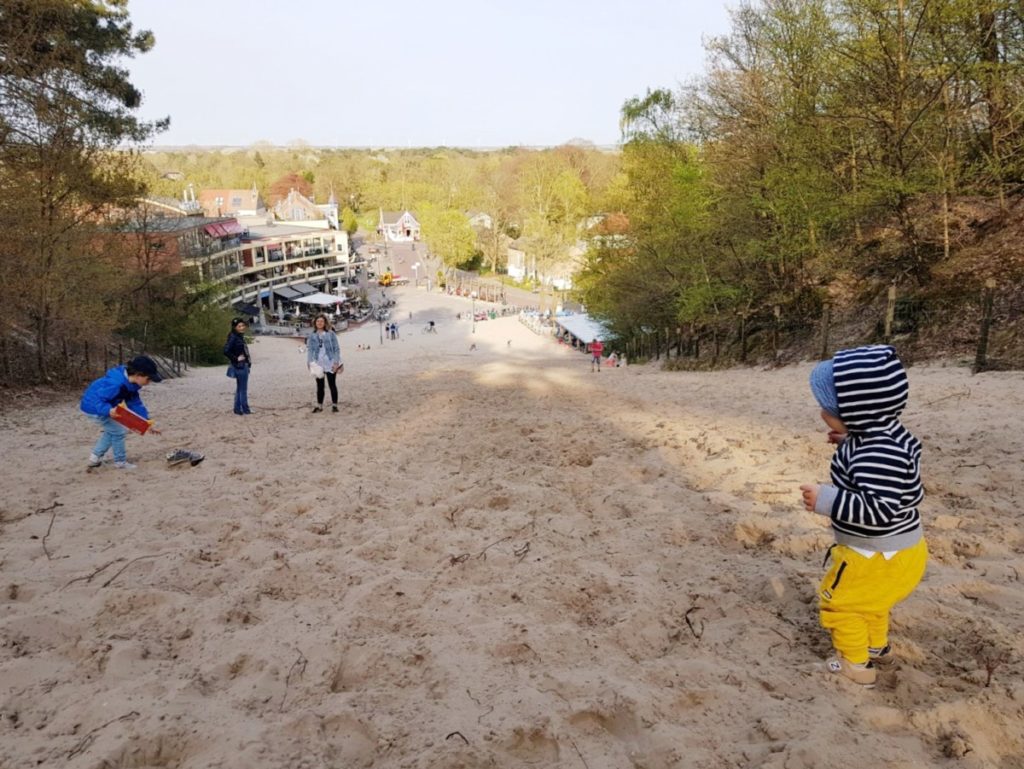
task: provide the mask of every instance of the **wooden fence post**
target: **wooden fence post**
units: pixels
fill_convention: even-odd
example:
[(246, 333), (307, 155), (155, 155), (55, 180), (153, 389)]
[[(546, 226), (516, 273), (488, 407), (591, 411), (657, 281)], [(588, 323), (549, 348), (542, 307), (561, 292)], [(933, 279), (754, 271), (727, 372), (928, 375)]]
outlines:
[(781, 309), (779, 305), (775, 305), (773, 309), (772, 343), (773, 352), (773, 356), (777, 357), (779, 346), (779, 331), (781, 315)]
[(884, 341), (888, 343), (891, 339), (895, 313), (896, 297), (896, 287), (893, 283), (888, 290), (887, 306), (886, 310), (884, 330)]
[(827, 303), (823, 307), (822, 326), (822, 343), (820, 357), (821, 361), (829, 358), (828, 352), (829, 348), (829, 339), (831, 315), (831, 305)]
[(993, 314), (994, 298), (994, 293), (996, 285), (995, 280), (990, 278), (986, 280), (982, 306), (982, 319), (976, 356), (972, 372), (977, 373), (985, 369), (987, 362), (987, 351)]
[(746, 362), (747, 356), (747, 341), (746, 324), (747, 316), (744, 311), (740, 316), (740, 326), (739, 330), (740, 342), (740, 362)]

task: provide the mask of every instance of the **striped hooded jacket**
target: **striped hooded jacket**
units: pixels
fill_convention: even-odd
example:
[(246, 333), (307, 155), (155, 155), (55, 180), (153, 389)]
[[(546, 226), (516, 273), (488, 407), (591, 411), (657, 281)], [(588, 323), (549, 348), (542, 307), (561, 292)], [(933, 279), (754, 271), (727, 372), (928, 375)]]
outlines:
[(848, 429), (848, 436), (838, 446), (831, 463), (831, 484), (820, 487), (815, 510), (830, 517), (837, 543), (872, 551), (883, 552), (903, 550), (917, 543), (923, 536), (918, 506), (923, 497), (920, 469), (921, 444), (898, 420), (908, 400), (909, 388), (906, 372), (893, 346), (877, 345), (841, 351), (833, 358), (833, 372), (840, 418)]

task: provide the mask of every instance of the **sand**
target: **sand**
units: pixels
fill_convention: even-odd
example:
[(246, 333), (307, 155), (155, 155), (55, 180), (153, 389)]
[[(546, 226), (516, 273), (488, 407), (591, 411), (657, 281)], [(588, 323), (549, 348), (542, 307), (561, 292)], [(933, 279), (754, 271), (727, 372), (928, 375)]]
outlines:
[[(137, 471), (84, 470), (96, 429), (78, 412), (76, 399), (6, 411), (0, 418), (3, 463), (0, 520), (0, 767), (581, 767), (1024, 767), (1022, 529), (1024, 385), (1020, 373), (970, 374), (965, 368), (938, 363), (911, 368), (912, 400), (904, 421), (925, 443), (926, 523), (932, 559), (923, 585), (894, 612), (893, 640), (900, 662), (867, 691), (825, 673), (829, 641), (817, 623), (814, 594), (830, 535), (825, 523), (799, 506), (799, 483), (826, 480), (830, 447), (805, 382), (812, 363), (773, 370), (746, 368), (707, 374), (664, 372), (652, 364), (590, 373), (587, 357), (537, 336), (512, 317), (473, 324), (454, 318), (469, 302), (409, 288), (395, 291), (402, 339), (381, 345), (376, 323), (343, 333), (342, 412), (311, 414), (314, 387), (295, 339), (261, 339), (254, 345), (249, 418), (231, 414), (233, 383), (219, 366), (146, 388), (144, 395), (164, 434), (127, 439)], [(182, 445), (206, 452), (205, 463), (167, 467), (165, 453)], [(440, 324), (437, 336), (420, 332), (429, 318)]]

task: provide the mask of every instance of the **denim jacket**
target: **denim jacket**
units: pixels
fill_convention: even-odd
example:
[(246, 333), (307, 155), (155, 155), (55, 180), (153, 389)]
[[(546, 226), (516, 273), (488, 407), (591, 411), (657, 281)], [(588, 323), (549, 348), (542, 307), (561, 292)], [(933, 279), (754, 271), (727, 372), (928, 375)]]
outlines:
[(328, 331), (324, 332), (322, 342), (318, 332), (314, 330), (307, 338), (306, 342), (307, 354), (307, 364), (315, 363), (319, 358), (321, 343), (328, 359), (333, 364), (341, 364), (341, 359), (340, 348), (336, 334), (332, 331)]

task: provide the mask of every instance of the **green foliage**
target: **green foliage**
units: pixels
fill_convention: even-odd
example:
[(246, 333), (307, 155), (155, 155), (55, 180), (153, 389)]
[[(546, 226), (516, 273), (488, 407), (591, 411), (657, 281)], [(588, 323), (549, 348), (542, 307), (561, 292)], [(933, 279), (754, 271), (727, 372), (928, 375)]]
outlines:
[[(821, 310), (823, 286), (840, 272), (921, 286), (948, 244), (935, 241), (949, 222), (936, 226), (921, 221), (922, 202), (948, 199), (959, 188), (1003, 198), (1006, 184), (1023, 176), (1024, 124), (1010, 116), (1024, 105), (1024, 19), (1010, 0), (904, 0), (897, 4), (875, 0), (767, 0), (734, 10), (731, 33), (709, 41), (709, 70), (699, 82), (675, 92), (657, 88), (624, 103), (621, 120), (624, 144), (621, 173), (603, 191), (629, 219), (629, 231), (617, 237), (595, 236), (577, 285), (587, 306), (626, 337), (645, 328), (681, 327), (696, 342), (709, 338), (716, 350), (777, 323), (776, 315), (791, 328), (807, 323)], [(885, 249), (872, 246), (884, 236), (888, 244)]]
[(459, 267), (471, 261), (476, 253), (476, 236), (467, 218), (461, 211), (453, 209), (441, 209), (429, 203), (424, 203), (417, 207), (423, 240), (428, 244), (432, 253), (440, 256), (444, 264), (450, 267)]
[(0, 214), (6, 226), (0, 248), (0, 282), (9, 289), (0, 308), (0, 332), (3, 336), (3, 371), (8, 377), (20, 369), (19, 381), (46, 380), (66, 362), (61, 352), (101, 336), (120, 320), (111, 314), (123, 289), (120, 271), (101, 246), (102, 219), (114, 209), (130, 205), (143, 188), (134, 172), (138, 157), (133, 151), (117, 151), (121, 145), (144, 141), (167, 125), (167, 121), (141, 122), (134, 114), (142, 98), (119, 63), (153, 47), (152, 34), (132, 29), (124, 1), (6, 0), (0, 13)]
[(230, 326), (232, 311), (222, 307), (208, 306), (200, 308), (184, 317), (175, 320), (173, 324), (165, 327), (165, 333), (162, 340), (165, 346), (172, 344), (193, 346), (196, 351), (197, 360), (202, 363), (219, 364), (224, 362), (223, 349)]
[(184, 280), (177, 276), (165, 280), (164, 291), (143, 305), (146, 314), (126, 312), (124, 322), (118, 330), (122, 335), (145, 341), (150, 348), (161, 350), (176, 346), (190, 345), (195, 348), (198, 361), (206, 363), (221, 363), (223, 358), (222, 350), (230, 325), (230, 320), (237, 313), (222, 302), (224, 287), (219, 284), (194, 284), (186, 287)]
[(359, 221), (357, 216), (353, 210), (347, 206), (342, 209), (341, 216), (341, 225), (343, 230), (347, 232), (351, 237), (359, 228)]

